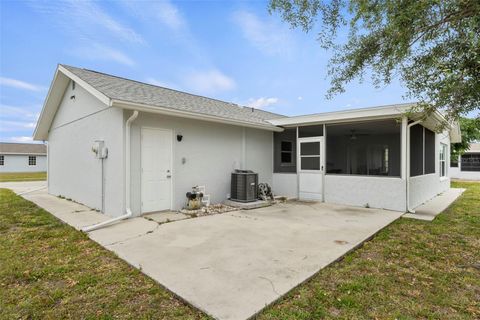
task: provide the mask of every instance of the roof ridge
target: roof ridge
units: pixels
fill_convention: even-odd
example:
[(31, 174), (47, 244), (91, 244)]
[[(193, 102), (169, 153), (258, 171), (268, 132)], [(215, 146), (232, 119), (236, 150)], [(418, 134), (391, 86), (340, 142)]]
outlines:
[(253, 108), (255, 110), (267, 113), (274, 115), (280, 116), (287, 117), (287, 116), (273, 112), (259, 108), (257, 108), (246, 106), (241, 106), (245, 109), (249, 109)]
[(85, 68), (81, 68), (63, 64), (61, 64), (62, 66), (72, 68), (79, 69), (107, 76), (114, 78), (121, 79), (127, 81), (135, 82), (140, 84), (171, 91), (179, 93), (202, 98), (206, 99), (220, 102), (231, 105), (231, 106), (241, 108), (245, 107), (246, 106), (241, 106), (235, 103), (222, 100), (214, 98), (212, 98), (179, 90), (153, 84), (120, 76), (110, 74), (103, 72), (98, 71)]

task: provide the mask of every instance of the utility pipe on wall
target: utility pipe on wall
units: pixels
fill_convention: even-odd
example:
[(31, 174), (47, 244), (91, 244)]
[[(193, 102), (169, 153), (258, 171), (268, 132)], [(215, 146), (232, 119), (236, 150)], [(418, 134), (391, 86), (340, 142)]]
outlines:
[(410, 208), (410, 199), (409, 192), (410, 188), (409, 184), (410, 180), (410, 128), (413, 126), (422, 122), (422, 120), (417, 120), (407, 125), (407, 137), (406, 146), (407, 144), (406, 153), (406, 206), (407, 212), (414, 213), (416, 212), (414, 210)]
[(131, 190), (130, 181), (131, 177), (130, 170), (130, 155), (131, 138), (130, 134), (131, 124), (138, 116), (138, 111), (135, 110), (130, 117), (126, 120), (126, 129), (125, 138), (126, 142), (125, 155), (125, 177), (126, 175), (125, 184), (125, 191), (126, 201), (125, 199), (126, 212), (124, 215), (102, 222), (97, 224), (82, 228), (82, 231), (87, 232), (93, 231), (117, 221), (118, 221), (132, 217), (133, 214), (130, 207), (130, 196)]

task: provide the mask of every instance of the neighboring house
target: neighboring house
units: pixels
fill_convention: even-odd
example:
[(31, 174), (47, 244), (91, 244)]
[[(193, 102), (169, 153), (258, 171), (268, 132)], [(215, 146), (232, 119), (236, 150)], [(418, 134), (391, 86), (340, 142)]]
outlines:
[(43, 172), (47, 171), (47, 150), (46, 146), (42, 144), (22, 143), (0, 143), (0, 172)]
[(459, 159), (452, 159), (450, 166), (449, 176), (454, 179), (471, 180), (480, 180), (480, 143), (471, 143), (468, 150), (462, 155), (457, 158)]
[(404, 113), (413, 105), (397, 105), (292, 117), (288, 117), (200, 96), (177, 91), (75, 67), (59, 65), (56, 72), (34, 134), (35, 140), (48, 140), (49, 156), (48, 186), (51, 194), (64, 196), (105, 212), (113, 217), (132, 211), (134, 215), (160, 210), (179, 209), (185, 204), (185, 193), (196, 185), (205, 185), (212, 202), (221, 202), (229, 197), (231, 172), (237, 168), (253, 170), (259, 174), (259, 181), (271, 184), (275, 193), (305, 200), (314, 200), (403, 211), (412, 209), (450, 187), (447, 169), (450, 142), (459, 141), (460, 133), (457, 125), (447, 125), (446, 131), (439, 135), (432, 130), (445, 120), (441, 114), (435, 113), (422, 121), (421, 115), (413, 115), (408, 120)]

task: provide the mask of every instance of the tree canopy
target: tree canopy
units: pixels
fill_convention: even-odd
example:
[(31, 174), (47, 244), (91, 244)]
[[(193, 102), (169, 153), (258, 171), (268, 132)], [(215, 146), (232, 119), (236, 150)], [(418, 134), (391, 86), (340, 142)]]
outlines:
[[(295, 28), (301, 28), (307, 32), (311, 31), (316, 25), (320, 23), (319, 40), (322, 48), (335, 50), (330, 62), (328, 73), (331, 78), (331, 86), (327, 94), (328, 98), (345, 91), (345, 85), (355, 79), (363, 80), (366, 75), (371, 77), (375, 86), (389, 84), (393, 78), (399, 77), (408, 90), (407, 97), (419, 101), (418, 107), (427, 114), (437, 110), (443, 111), (449, 121), (474, 112), (477, 118), (480, 107), (480, 0), (350, 0), (270, 0), (269, 8), (270, 12), (279, 12), (284, 20)], [(345, 27), (349, 30), (345, 41), (339, 41), (339, 31)]]

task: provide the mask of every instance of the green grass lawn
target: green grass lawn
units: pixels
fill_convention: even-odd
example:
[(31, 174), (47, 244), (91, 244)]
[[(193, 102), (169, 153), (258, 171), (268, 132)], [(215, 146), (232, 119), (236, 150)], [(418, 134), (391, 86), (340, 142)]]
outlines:
[[(403, 219), (396, 221), (359, 249), (349, 254), (342, 260), (322, 270), (315, 276), (259, 315), (258, 319), (318, 319), (325, 318), (362, 319), (416, 319), (420, 318), (443, 319), (480, 319), (480, 183), (454, 183), (455, 187), (469, 188), (458, 201), (432, 222)], [(89, 239), (82, 233), (61, 223), (45, 211), (7, 190), (0, 190), (0, 318), (50, 318), (100, 319), (129, 318), (197, 319), (205, 317), (202, 313), (184, 304), (150, 279)]]
[(21, 173), (0, 173), (0, 182), (25, 181), (41, 181), (46, 180), (47, 176), (47, 172), (23, 172)]
[(480, 319), (480, 183), (464, 183), (454, 182), (451, 187), (462, 187), (467, 189), (460, 199), (432, 222), (407, 219), (400, 219), (380, 232), (372, 241), (366, 242), (364, 246), (348, 255), (342, 260), (324, 269), (305, 284), (294, 290), (276, 304), (262, 313), (258, 319), (331, 319), (335, 318), (350, 319)]
[(49, 213), (18, 196), (9, 190), (0, 189), (0, 319), (156, 319), (197, 319), (206, 318), (201, 312), (183, 303), (148, 277), (90, 239), (84, 234), (62, 223)]

